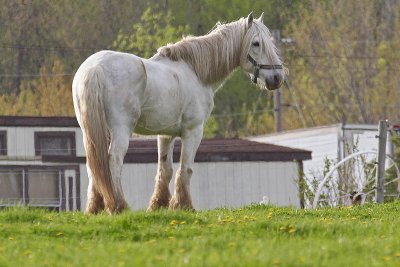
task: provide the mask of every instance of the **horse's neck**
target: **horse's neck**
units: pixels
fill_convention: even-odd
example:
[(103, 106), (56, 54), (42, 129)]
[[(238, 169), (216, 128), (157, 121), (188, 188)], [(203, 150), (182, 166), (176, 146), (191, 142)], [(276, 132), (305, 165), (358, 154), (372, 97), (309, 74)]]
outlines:
[(184, 60), (193, 70), (201, 82), (207, 86), (213, 86), (222, 83), (229, 75), (236, 68), (240, 65), (241, 48), (244, 31), (241, 20), (227, 25), (224, 25), (205, 36), (187, 38), (173, 45), (160, 48), (159, 53), (151, 59), (157, 60), (161, 57), (166, 57), (174, 61)]
[[(212, 56), (206, 60), (215, 63), (215, 68), (210, 68), (208, 69), (210, 72), (215, 71), (215, 73), (210, 73), (211, 79), (211, 84), (215, 85), (219, 87), (240, 64), (241, 46), (241, 42), (242, 36), (238, 38), (235, 34), (241, 34), (233, 30), (234, 24), (226, 26), (225, 33), (221, 35), (223, 37), (217, 39), (217, 43), (215, 44), (219, 50), (217, 54), (210, 53), (208, 54)], [(212, 50), (214, 48), (206, 46), (208, 48)], [(218, 57), (218, 60), (215, 60), (215, 57)], [(206, 40), (208, 36), (204, 38)], [(237, 41), (239, 38), (240, 42)]]

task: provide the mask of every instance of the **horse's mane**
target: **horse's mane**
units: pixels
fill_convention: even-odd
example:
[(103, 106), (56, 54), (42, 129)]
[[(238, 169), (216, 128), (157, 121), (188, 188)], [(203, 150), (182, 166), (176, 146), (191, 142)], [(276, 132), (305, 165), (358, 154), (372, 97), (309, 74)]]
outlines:
[[(169, 44), (159, 48), (157, 54), (151, 58), (156, 60), (162, 57), (166, 57), (174, 61), (183, 60), (191, 66), (201, 82), (206, 85), (210, 85), (223, 80), (247, 57), (247, 53), (250, 48), (250, 42), (249, 38), (244, 38), (249, 34), (254, 34), (254, 30), (264, 30), (264, 28), (268, 31), (267, 27), (259, 27), (262, 23), (255, 20), (253, 22), (258, 27), (247, 27), (247, 18), (242, 18), (238, 20), (227, 24), (217, 23), (214, 29), (207, 35), (196, 37), (186, 37), (174, 44)], [(264, 39), (263, 35), (259, 37)], [(261, 35), (265, 34), (262, 31)]]

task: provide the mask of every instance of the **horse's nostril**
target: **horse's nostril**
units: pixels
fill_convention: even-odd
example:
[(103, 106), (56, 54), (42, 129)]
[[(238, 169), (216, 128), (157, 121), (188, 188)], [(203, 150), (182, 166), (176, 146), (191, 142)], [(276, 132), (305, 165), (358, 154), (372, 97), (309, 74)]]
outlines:
[(280, 78), (278, 74), (275, 74), (273, 77), (275, 83), (279, 83), (280, 82)]

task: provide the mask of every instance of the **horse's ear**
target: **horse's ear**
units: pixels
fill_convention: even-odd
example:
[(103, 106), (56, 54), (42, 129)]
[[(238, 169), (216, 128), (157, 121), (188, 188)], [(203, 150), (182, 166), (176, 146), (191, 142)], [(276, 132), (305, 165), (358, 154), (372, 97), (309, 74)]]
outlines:
[(258, 19), (258, 21), (261, 21), (259, 22), (264, 23), (264, 12), (262, 12), (262, 13)]
[(253, 12), (252, 12), (248, 15), (247, 19), (247, 23), (248, 27), (250, 27), (253, 21)]

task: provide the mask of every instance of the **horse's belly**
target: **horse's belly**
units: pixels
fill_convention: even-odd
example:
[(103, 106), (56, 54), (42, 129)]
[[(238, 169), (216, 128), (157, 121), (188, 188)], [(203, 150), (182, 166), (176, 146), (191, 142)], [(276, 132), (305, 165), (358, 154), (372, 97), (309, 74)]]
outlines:
[(139, 119), (134, 129), (134, 132), (139, 134), (148, 135), (162, 134), (169, 135), (179, 135), (181, 128), (181, 120), (180, 116), (168, 116), (168, 114), (155, 114), (151, 115), (144, 113)]

